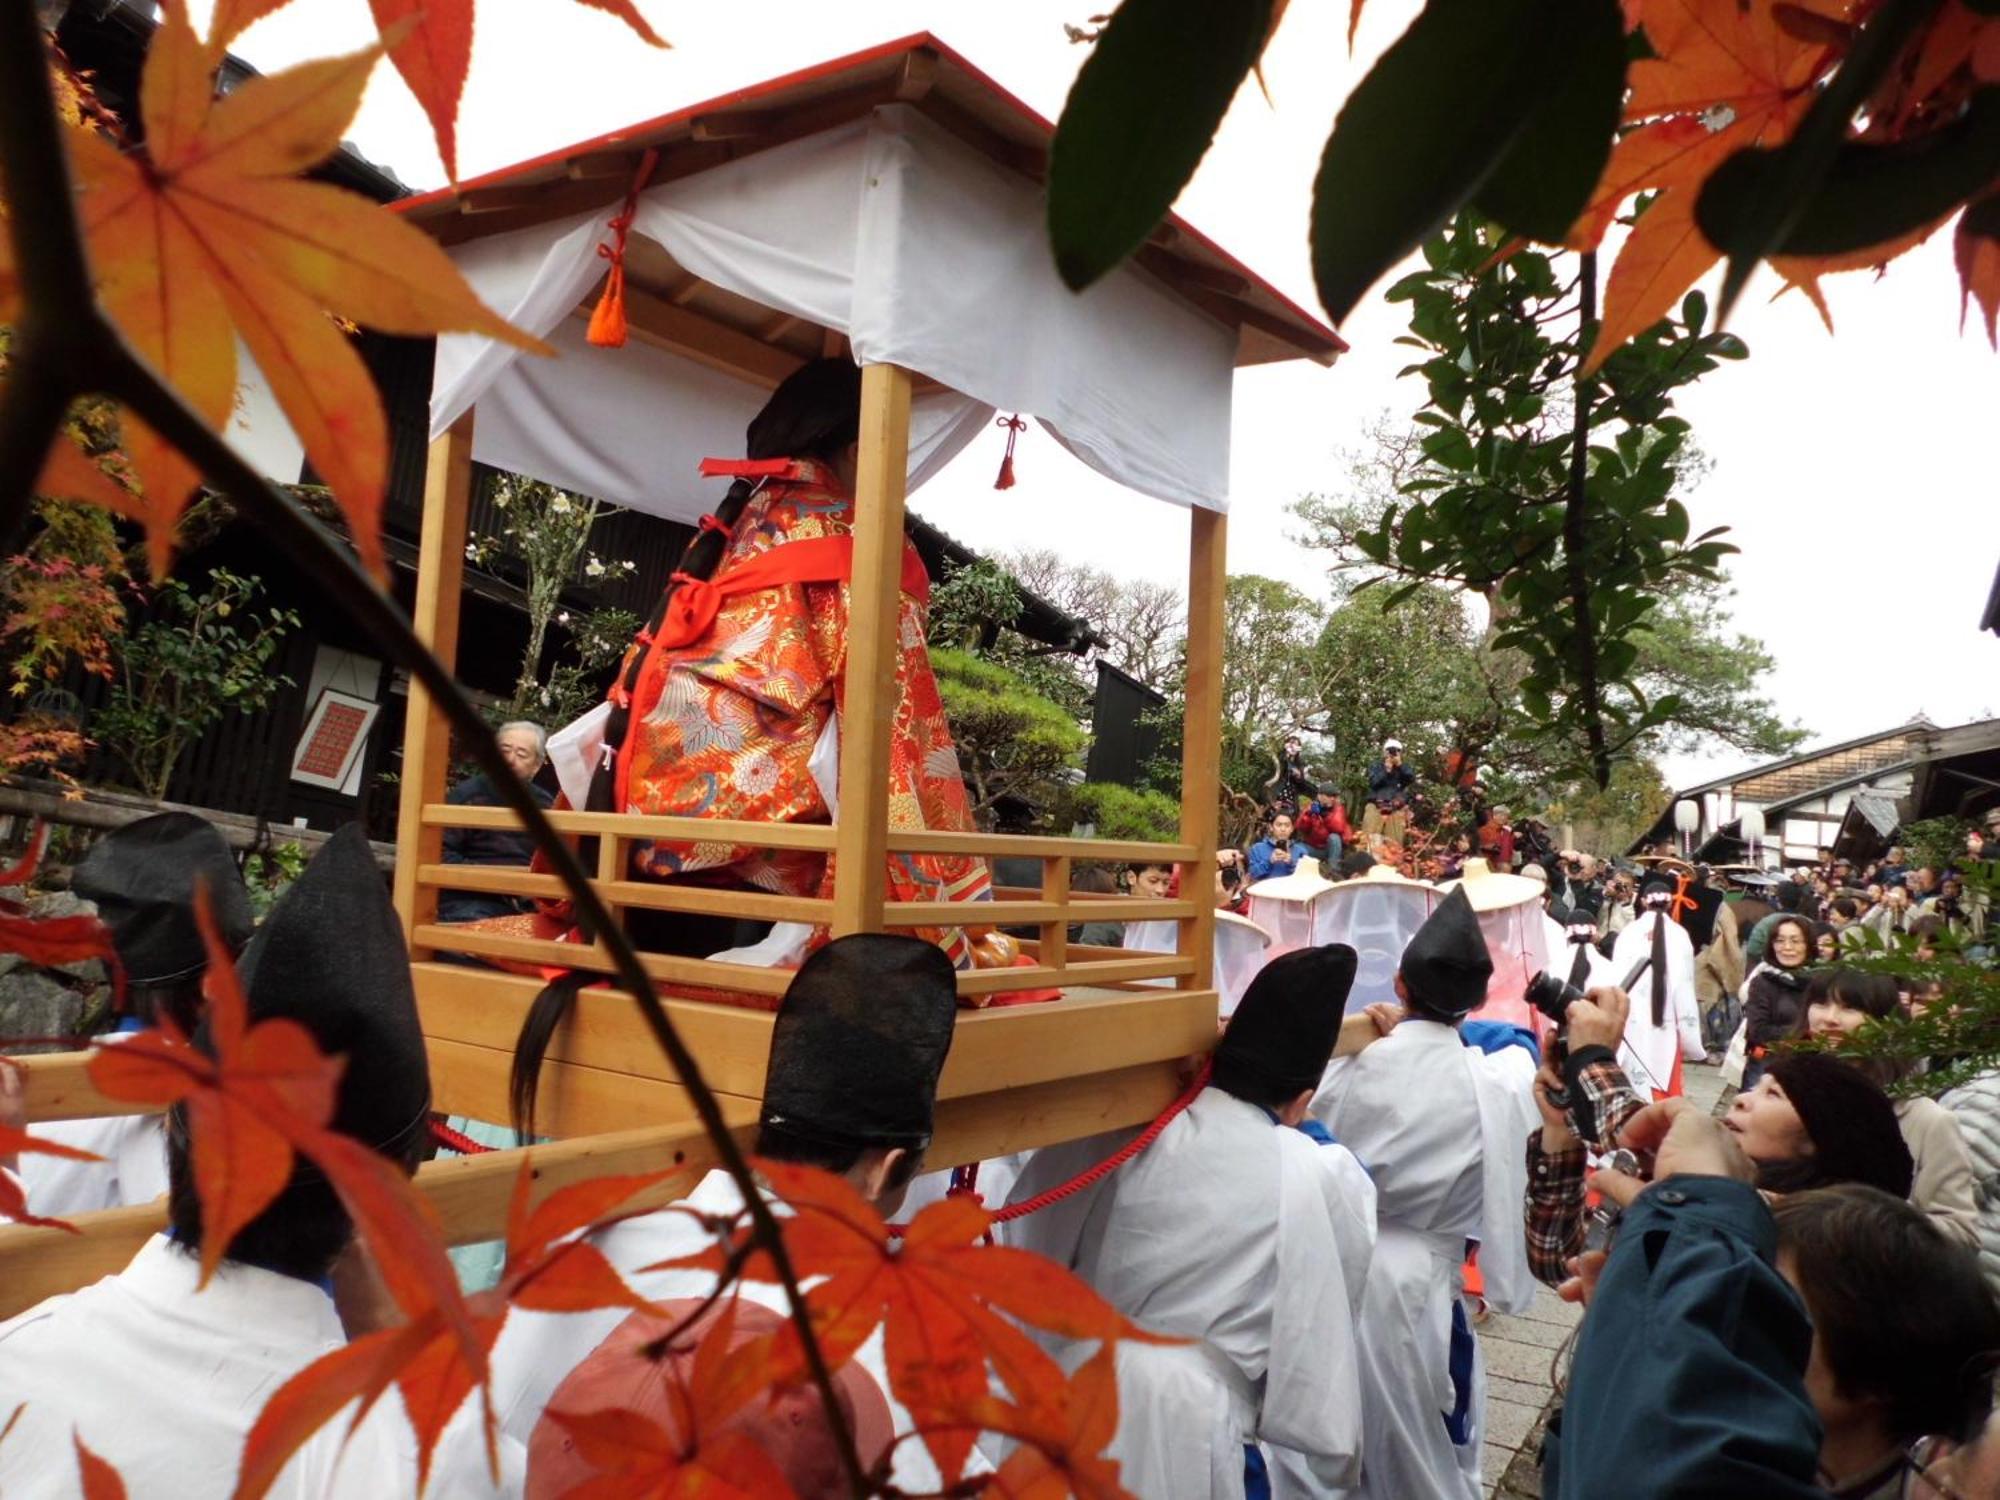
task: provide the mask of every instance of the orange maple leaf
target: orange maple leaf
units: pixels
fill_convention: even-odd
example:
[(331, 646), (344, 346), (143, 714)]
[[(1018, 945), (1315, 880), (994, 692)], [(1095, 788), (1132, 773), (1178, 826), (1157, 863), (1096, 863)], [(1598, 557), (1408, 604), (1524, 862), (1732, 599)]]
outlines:
[[(35, 917), (25, 902), (0, 896), (0, 954), (19, 955), (35, 965), (51, 966), (94, 959), (104, 963), (112, 977), (116, 999), (123, 1004), (124, 973), (109, 929), (97, 916)], [(29, 846), (20, 859), (0, 872), (0, 890), (26, 886), (33, 877), (47, 843), (48, 826), (38, 822)], [(89, 469), (108, 485), (111, 481), (76, 449), (69, 448), (79, 464)], [(4, 387), (0, 387), (0, 399), (4, 399)]]
[[(395, 335), (467, 330), (542, 349), (482, 305), (436, 242), (356, 194), (295, 176), (337, 151), (381, 48), (308, 63), (213, 97), (214, 58), (195, 35), (181, 0), (168, 0), (144, 66), (140, 106), (147, 141), (142, 159), (86, 128), (66, 132), (81, 193), (79, 207), (101, 302), (128, 340), (212, 428), (220, 429), (230, 412), (237, 381), (236, 339), (247, 345), (310, 459), (347, 515), (365, 562), (382, 573), (379, 522), (387, 475), (387, 432), (380, 399), (360, 357), (327, 313)], [(138, 478), (139, 495), (123, 508), (146, 523), (154, 571), (163, 571), (172, 549), (173, 525), (198, 479), (195, 468), (129, 412), (123, 419), (123, 444)], [(53, 493), (70, 494), (73, 466), (37, 486)], [(101, 488), (79, 497), (107, 503)]]
[(770, 1338), (755, 1338), (734, 1347), (737, 1299), (729, 1295), (676, 1335), (676, 1351), (693, 1340), (692, 1361), (669, 1360), (654, 1365), (665, 1399), (665, 1422), (628, 1407), (582, 1412), (552, 1406), (547, 1414), (572, 1438), (580, 1456), (597, 1474), (568, 1493), (594, 1500), (674, 1500), (713, 1496), (721, 1500), (784, 1500), (794, 1493), (784, 1472), (740, 1423), (753, 1398), (769, 1389)]
[[(356, 1423), (392, 1383), (398, 1387), (418, 1442), (420, 1483), (427, 1478), (438, 1438), (470, 1393), (484, 1385), (486, 1362), (512, 1304), (537, 1311), (576, 1312), (615, 1307), (646, 1308), (595, 1246), (580, 1233), (604, 1221), (633, 1196), (687, 1171), (594, 1178), (559, 1190), (530, 1210), (534, 1166), (524, 1159), (509, 1208), (506, 1265), (497, 1286), (464, 1299), (470, 1338), (460, 1336), (437, 1308), (425, 1311), (400, 1327), (368, 1335), (306, 1367), (283, 1386), (262, 1409), (247, 1441), (234, 1500), (258, 1500), (305, 1440), (354, 1400), (362, 1402)], [(491, 1407), (482, 1407), (490, 1459), (495, 1435)]]
[(1982, 310), (1990, 345), (2000, 349), (2000, 193), (1975, 201), (1962, 216), (1954, 238), (1954, 255), (1962, 286), (1961, 327), (1974, 299)]
[(1772, 299), (1796, 288), (1812, 302), (1828, 332), (1834, 332), (1833, 319), (1817, 279), (1824, 275), (1871, 269), (1881, 273), (1890, 261), (1923, 243), (1952, 217), (1947, 215), (1881, 244), (1842, 254), (1825, 256), (1771, 256), (1768, 262), (1785, 282)]
[[(368, 0), (378, 29), (388, 41), (393, 62), (431, 121), (440, 154), (449, 176), (456, 181), (456, 120), (470, 64), (476, 0)], [(211, 22), (209, 49), (218, 59), (233, 39), (253, 22), (287, 4), (290, 0), (219, 0)], [(650, 45), (663, 48), (669, 46), (646, 21), (631, 0), (577, 0), (580, 4), (606, 12), (621, 20)]]
[(1893, 137), (1909, 122), (1913, 114), (1970, 61), (1981, 36), (1992, 23), (1958, 0), (1947, 0), (1931, 23), (1922, 31), (1896, 67), (1890, 70), (1868, 105), (1868, 137)]
[[(1637, 12), (1657, 57), (1632, 64), (1625, 119), (1639, 126), (1615, 146), (1598, 187), (1567, 239), (1573, 249), (1596, 246), (1623, 203), (1638, 192), (1656, 193), (1622, 248), (1606, 283), (1603, 316), (1584, 369), (1587, 374), (1632, 336), (1665, 316), (1721, 256), (1695, 225), (1693, 206), (1703, 180), (1738, 150), (1782, 143), (1810, 107), (1813, 87), (1835, 56), (1826, 42), (1801, 39), (1783, 27), (1774, 13), (1785, 0), (1644, 0)], [(1838, 20), (1848, 6), (1812, 6), (1814, 13)]]
[[(952, 1197), (922, 1210), (897, 1241), (874, 1209), (845, 1179), (797, 1164), (758, 1161), (757, 1169), (795, 1213), (780, 1222), (787, 1250), (802, 1277), (823, 1277), (805, 1291), (807, 1309), (828, 1367), (839, 1367), (882, 1326), (891, 1392), (909, 1410), (947, 1481), (961, 1474), (975, 1432), (947, 1419), (989, 1389), (988, 1364), (1019, 1399), (1062, 1388), (1061, 1367), (1007, 1318), (1075, 1340), (1154, 1339), (1132, 1324), (1080, 1280), (1045, 1258), (1020, 1249), (980, 1244), (992, 1216), (970, 1197)], [(794, 1327), (779, 1334), (773, 1384), (791, 1384), (802, 1378), (806, 1366)], [(695, 1267), (721, 1271), (730, 1252), (721, 1247), (651, 1269)], [(746, 1279), (776, 1281), (769, 1258), (758, 1253), (744, 1265)]]
[(73, 1442), (78, 1461), (83, 1500), (125, 1500), (127, 1492), (121, 1476), (112, 1465), (89, 1449), (83, 1442), (79, 1434), (73, 1431)]
[(1039, 1393), (1016, 1407), (985, 1394), (966, 1407), (964, 1417), (977, 1428), (1010, 1435), (1021, 1444), (988, 1482), (988, 1493), (1019, 1500), (1128, 1500), (1115, 1461), (1102, 1456), (1116, 1433), (1118, 1404), (1115, 1371), (1115, 1345), (1107, 1342), (1058, 1390)]
[[(88, 1067), (92, 1082), (109, 1097), (165, 1108), (182, 1104), (190, 1122), (192, 1168), (204, 1216), (200, 1285), (205, 1287), (238, 1232), (277, 1197), (291, 1175), (295, 1142), (308, 1132), (322, 1132), (333, 1111), (345, 1059), (324, 1056), (303, 1024), (282, 1017), (249, 1025), (247, 1006), (225, 948), (216, 940), (210, 941), (211, 968), (206, 986), (214, 1058), (203, 1053), (168, 1019), (154, 1029), (131, 1034), (120, 1046), (100, 1048)], [(204, 937), (213, 937), (205, 891), (197, 900)]]
[[(101, 1161), (102, 1157), (92, 1152), (36, 1137), (20, 1127), (0, 1121), (0, 1159), (22, 1154), (43, 1154), (71, 1160), (90, 1162)], [(37, 1216), (29, 1212), (22, 1184), (9, 1172), (0, 1169), (0, 1218), (27, 1225), (60, 1229), (77, 1234), (75, 1226), (63, 1220)], [(0, 1059), (0, 1067), (8, 1066), (12, 1060)]]

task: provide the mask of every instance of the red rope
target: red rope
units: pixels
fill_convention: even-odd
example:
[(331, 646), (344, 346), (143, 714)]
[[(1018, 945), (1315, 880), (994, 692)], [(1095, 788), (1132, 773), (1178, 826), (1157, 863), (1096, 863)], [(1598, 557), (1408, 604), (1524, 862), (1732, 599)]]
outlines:
[[(1111, 1156), (1060, 1184), (1020, 1203), (1008, 1205), (992, 1213), (991, 1224), (997, 1224), (1024, 1217), (1072, 1196), (1097, 1182), (1150, 1146), (1173, 1120), (1183, 1113), (1207, 1086), (1213, 1062), (1205, 1059), (1199, 1071), (1185, 1092), (1172, 1102), (1138, 1135)], [(907, 1225), (887, 1225), (891, 1234), (902, 1235)]]
[(1020, 1203), (1008, 1205), (992, 1213), (992, 1223), (1001, 1223), (1024, 1217), (1069, 1197), (1097, 1182), (1151, 1145), (1172, 1121), (1185, 1111), (1208, 1084), (1213, 1059), (1205, 1060), (1190, 1086), (1134, 1139), (1110, 1157), (1061, 1184)]
[[(1208, 1084), (1212, 1063), (1206, 1060), (1185, 1092), (1168, 1105), (1146, 1128), (1111, 1156), (1056, 1186), (1022, 1202), (1003, 1207), (992, 1214), (992, 1222), (997, 1224), (1019, 1219), (1072, 1196), (1104, 1178), (1152, 1144), (1173, 1120), (1186, 1110)], [(465, 1155), (475, 1155), (497, 1149), (481, 1143), (447, 1125), (442, 1119), (433, 1118), (429, 1126), (438, 1145)], [(906, 1226), (890, 1225), (890, 1232), (900, 1234)]]
[(433, 1118), (431, 1122), (431, 1132), (438, 1145), (464, 1155), (475, 1155), (497, 1149), (479, 1142), (449, 1126), (441, 1119)]

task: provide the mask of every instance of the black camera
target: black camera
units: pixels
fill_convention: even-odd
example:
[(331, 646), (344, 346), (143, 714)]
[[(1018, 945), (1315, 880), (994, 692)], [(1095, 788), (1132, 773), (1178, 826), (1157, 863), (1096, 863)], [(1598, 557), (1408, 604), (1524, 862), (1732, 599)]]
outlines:
[(1539, 971), (1528, 983), (1524, 997), (1529, 1005), (1561, 1029), (1566, 1025), (1568, 1006), (1574, 1002), (1586, 998), (1584, 992), (1560, 977)]

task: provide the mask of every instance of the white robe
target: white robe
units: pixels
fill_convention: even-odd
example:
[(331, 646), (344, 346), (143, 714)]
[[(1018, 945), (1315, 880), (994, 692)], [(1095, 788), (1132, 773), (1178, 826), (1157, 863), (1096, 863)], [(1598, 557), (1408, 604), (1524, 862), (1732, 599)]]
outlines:
[[(491, 1387), (495, 1410), (505, 1434), (526, 1446), (559, 1384), (631, 1314), (624, 1308), (569, 1314), (530, 1312), (512, 1309), (491, 1357)], [(715, 1242), (693, 1215), (669, 1209), (626, 1219), (597, 1233), (593, 1241), (636, 1293), (654, 1301), (704, 1297), (714, 1288), (714, 1276), (703, 1271), (642, 1271), (659, 1261), (693, 1255)], [(891, 1479), (911, 1493), (933, 1493), (945, 1487), (923, 1440), (912, 1438), (896, 1445)], [(732, 1178), (720, 1169), (709, 1172), (681, 1205), (703, 1215), (729, 1217), (740, 1211), (743, 1201)], [(887, 1373), (883, 1331), (879, 1327), (854, 1357), (883, 1390), (897, 1434), (912, 1432), (916, 1422), (893, 1395)], [(772, 1283), (740, 1282), (742, 1299), (786, 1313), (785, 1291)], [(989, 1465), (975, 1447), (965, 1473), (970, 1477), (989, 1472)]]
[(1311, 1109), (1368, 1169), (1377, 1190), (1378, 1237), (1359, 1324), (1363, 1433), (1361, 1484), (1351, 1493), (1377, 1500), (1478, 1500), (1483, 1369), (1476, 1354), (1471, 1374), (1470, 1436), (1463, 1448), (1453, 1444), (1444, 1420), (1455, 1404), (1450, 1365), (1451, 1320), (1468, 1239), (1477, 1239), (1487, 1302), (1502, 1312), (1523, 1312), (1535, 1294), (1520, 1223), (1526, 1184), (1524, 1142), (1539, 1120), (1531, 1094), (1534, 1066), (1527, 1050), (1512, 1046), (1490, 1056), (1464, 1045), (1453, 1027), (1414, 1019), (1352, 1058), (1335, 1060)]
[[(93, 1153), (103, 1160), (89, 1163), (40, 1153), (23, 1153), (19, 1159), (19, 1178), (32, 1214), (64, 1219), (81, 1212), (153, 1202), (166, 1193), (168, 1185), (163, 1114), (135, 1114), (40, 1123), (32, 1128), (36, 1137)], [(117, 1043), (133, 1032), (119, 1031), (98, 1038), (103, 1044)]]
[(138, 1114), (41, 1123), (33, 1127), (35, 1137), (94, 1153), (103, 1160), (89, 1163), (40, 1153), (24, 1153), (19, 1159), (19, 1176), (32, 1214), (66, 1219), (80, 1212), (149, 1203), (168, 1191), (163, 1115)]
[[(1361, 1402), (1353, 1323), (1374, 1242), (1374, 1189), (1350, 1152), (1273, 1123), (1268, 1113), (1211, 1087), (1144, 1152), (1092, 1189), (1003, 1227), (1005, 1242), (1040, 1252), (1075, 1271), (1125, 1315), (1149, 1330), (1194, 1340), (1176, 1347), (1122, 1343), (1118, 1350), (1119, 1430), (1112, 1447), (1126, 1490), (1147, 1500), (1234, 1500), (1243, 1495), (1245, 1443), (1266, 1443), (1278, 1496), (1322, 1494), (1352, 1479), (1361, 1439)], [(1128, 1131), (1037, 1152), (1023, 1170), (1013, 1196), (1021, 1201), (1074, 1175), (1130, 1139)], [(1061, 1351), (1071, 1368), (1091, 1351), (1086, 1346)]]
[(1639, 915), (1619, 933), (1613, 948), (1612, 965), (1615, 983), (1651, 951), (1653, 929), (1663, 923), (1666, 964), (1666, 1000), (1663, 1024), (1654, 1025), (1652, 1007), (1654, 977), (1650, 969), (1634, 984), (1620, 1059), (1641, 1098), (1669, 1091), (1676, 1054), (1691, 1061), (1706, 1056), (1695, 984), (1695, 952), (1687, 931), (1657, 910)]
[[(70, 1295), (51, 1298), (0, 1326), (0, 1413), (27, 1404), (14, 1430), (0, 1447), (0, 1494), (11, 1500), (50, 1500), (82, 1494), (72, 1432), (120, 1473), (130, 1500), (227, 1500), (235, 1485), (242, 1447), (264, 1403), (297, 1371), (346, 1342), (331, 1296), (317, 1285), (225, 1260), (206, 1289), (198, 1293), (199, 1260), (163, 1236), (155, 1236), (123, 1271)], [(311, 1437), (268, 1492), (277, 1500), (319, 1500), (332, 1493), (383, 1496), (414, 1492), (414, 1465), (404, 1485), (389, 1477), (405, 1470), (396, 1436), (407, 1424), (371, 1421), (343, 1452), (343, 1416)]]

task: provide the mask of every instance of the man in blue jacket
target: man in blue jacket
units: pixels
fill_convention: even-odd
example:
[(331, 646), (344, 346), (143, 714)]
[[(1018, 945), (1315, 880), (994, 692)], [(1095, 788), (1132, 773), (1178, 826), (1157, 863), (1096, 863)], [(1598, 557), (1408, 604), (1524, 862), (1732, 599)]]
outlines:
[(1804, 1305), (1774, 1266), (1778, 1233), (1770, 1210), (1751, 1183), (1752, 1166), (1721, 1126), (1684, 1098), (1672, 1098), (1638, 1112), (1620, 1134), (1624, 1146), (1653, 1161), (1651, 1183), (1614, 1171), (1598, 1172), (1594, 1186), (1625, 1209), (1613, 1248), (1583, 1256), (1562, 1294), (1590, 1306), (1579, 1335), (1562, 1410), (1551, 1420), (1543, 1451), (1543, 1500), (1598, 1500), (1604, 1496), (1699, 1497), (1703, 1500), (1804, 1500), (1825, 1495), (1814, 1481), (1822, 1433), (1803, 1381), (1813, 1336)]

